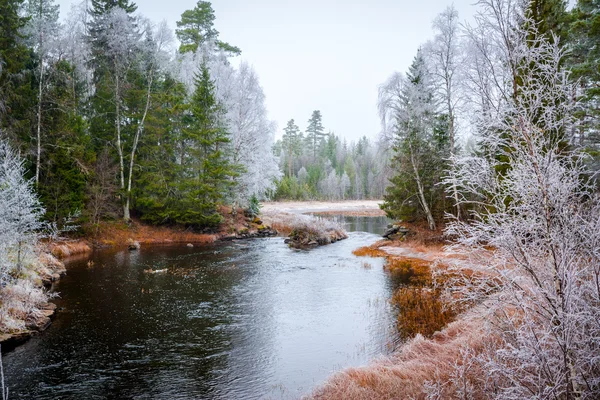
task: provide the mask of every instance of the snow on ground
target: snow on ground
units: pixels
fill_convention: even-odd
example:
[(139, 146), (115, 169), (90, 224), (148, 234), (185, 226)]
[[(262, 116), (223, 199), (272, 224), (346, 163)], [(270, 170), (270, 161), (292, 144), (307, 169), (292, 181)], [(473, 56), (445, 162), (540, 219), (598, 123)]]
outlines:
[(297, 214), (308, 213), (332, 213), (375, 216), (378, 215), (385, 215), (379, 206), (383, 200), (349, 200), (347, 201), (334, 201), (330, 202), (322, 201), (306, 201), (284, 202), (266, 202), (262, 203), (262, 211), (266, 213), (279, 212), (284, 212)]

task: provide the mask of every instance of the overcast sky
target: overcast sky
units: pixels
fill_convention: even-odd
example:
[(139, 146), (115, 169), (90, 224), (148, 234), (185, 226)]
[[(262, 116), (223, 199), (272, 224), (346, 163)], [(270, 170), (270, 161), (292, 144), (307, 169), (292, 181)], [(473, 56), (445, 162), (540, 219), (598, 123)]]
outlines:
[[(420, 44), (432, 37), (431, 20), (453, 2), (444, 0), (347, 0), (307, 0), (299, 1), (277, 0), (216, 0), (212, 2), (216, 17), (215, 27), (220, 33), (220, 39), (242, 48), (241, 58), (254, 66), (264, 89), (270, 117), (278, 123), (278, 137), (288, 120), (293, 118), (303, 131), (313, 110), (321, 110), (325, 128), (353, 141), (364, 135), (374, 138), (380, 129), (376, 106), (378, 86), (394, 71), (406, 72)], [(195, 0), (137, 0), (138, 11), (157, 23), (165, 18), (173, 30), (182, 12), (195, 6)], [(454, 2), (461, 20), (470, 19), (475, 9), (473, 0), (458, 0)], [(69, 11), (72, 0), (58, 0), (63, 16)]]

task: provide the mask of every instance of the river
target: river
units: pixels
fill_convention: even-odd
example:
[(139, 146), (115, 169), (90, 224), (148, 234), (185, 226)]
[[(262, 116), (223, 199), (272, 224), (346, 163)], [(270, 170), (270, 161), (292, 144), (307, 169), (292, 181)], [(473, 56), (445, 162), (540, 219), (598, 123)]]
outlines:
[[(144, 247), (139, 251), (98, 251), (87, 260), (70, 263), (67, 275), (56, 285), (58, 312), (50, 328), (4, 356), (6, 377), (11, 399), (208, 399), (297, 398), (308, 393), (332, 373), (346, 367), (363, 365), (373, 358), (390, 352), (396, 339), (394, 311), (388, 303), (394, 284), (382, 267), (383, 259), (357, 258), (350, 251), (379, 239), (387, 221), (381, 217), (336, 217), (350, 231), (348, 239), (308, 251), (288, 249), (281, 238), (256, 239), (206, 247)], [(144, 270), (167, 270), (152, 275)]]

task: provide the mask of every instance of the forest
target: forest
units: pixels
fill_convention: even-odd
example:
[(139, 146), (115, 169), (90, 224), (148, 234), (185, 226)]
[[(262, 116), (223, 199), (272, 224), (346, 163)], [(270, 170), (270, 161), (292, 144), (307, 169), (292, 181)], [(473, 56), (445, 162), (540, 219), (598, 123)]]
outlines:
[(135, 4), (127, 0), (97, 0), (75, 4), (64, 20), (59, 20), (59, 8), (53, 0), (2, 1), (0, 97), (2, 101), (1, 125), (2, 139), (23, 157), (26, 170), (44, 211), (44, 219), (60, 228), (71, 220), (84, 227), (93, 227), (103, 220), (130, 219), (132, 215), (153, 224), (178, 224), (199, 228), (214, 227), (221, 221), (216, 205), (224, 203), (244, 205), (254, 196), (262, 198), (280, 176), (276, 158), (272, 151), (276, 125), (268, 119), (263, 92), (255, 71), (245, 62), (234, 68), (229, 59), (241, 53), (240, 49), (221, 40), (214, 26), (215, 15), (210, 3), (202, 1), (182, 14), (174, 36), (165, 23), (158, 24), (139, 15)]
[[(600, 1), (580, 0), (571, 5), (563, 0), (479, 0), (473, 20), (463, 23), (453, 5), (446, 8), (433, 21), (431, 39), (421, 44), (406, 72), (393, 72), (378, 88), (379, 137), (350, 142), (323, 126), (323, 115), (317, 108), (310, 116), (292, 115), (276, 141), (276, 124), (269, 119), (258, 75), (249, 64), (231, 62), (243, 51), (214, 28), (215, 13), (210, 2), (202, 1), (182, 13), (174, 35), (167, 27), (144, 18), (131, 0), (95, 0), (80, 2), (61, 20), (55, 0), (0, 0), (0, 326), (6, 332), (24, 329), (25, 319), (49, 299), (40, 279), (45, 266), (37, 246), (70, 231), (88, 235), (107, 221), (141, 222), (199, 232), (214, 232), (223, 221), (221, 207), (252, 209), (257, 219), (259, 201), (378, 199), (388, 217), (444, 236), (436, 251), (456, 251), (461, 261), (447, 266), (439, 287), (429, 288), (466, 314), (480, 340), (455, 344), (451, 360), (419, 387), (419, 398), (596, 399), (600, 397), (600, 119)], [(318, 398), (372, 398), (363, 383), (331, 385), (335, 394)], [(397, 380), (385, 381), (398, 391)]]
[(272, 197), (277, 200), (293, 199), (297, 200), (320, 199), (324, 200), (371, 199), (381, 199), (388, 184), (390, 149), (378, 140), (374, 142), (364, 136), (356, 142), (349, 142), (331, 132), (326, 133), (321, 121), (322, 116), (319, 110), (315, 110), (308, 121), (305, 136), (296, 124), (294, 119), (288, 121), (281, 139), (275, 142), (274, 149), (280, 163), (280, 168), (285, 175), (277, 181)]

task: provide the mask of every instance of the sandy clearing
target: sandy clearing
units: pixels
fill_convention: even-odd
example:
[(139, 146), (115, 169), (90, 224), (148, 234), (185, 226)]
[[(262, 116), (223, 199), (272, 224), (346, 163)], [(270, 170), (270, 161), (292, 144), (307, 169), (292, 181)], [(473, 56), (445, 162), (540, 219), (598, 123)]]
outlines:
[(383, 200), (350, 200), (346, 201), (337, 201), (333, 202), (317, 201), (276, 202), (266, 202), (262, 203), (262, 212), (285, 212), (298, 214), (307, 213), (333, 213), (358, 215), (363, 214), (370, 216), (385, 215), (379, 206)]

